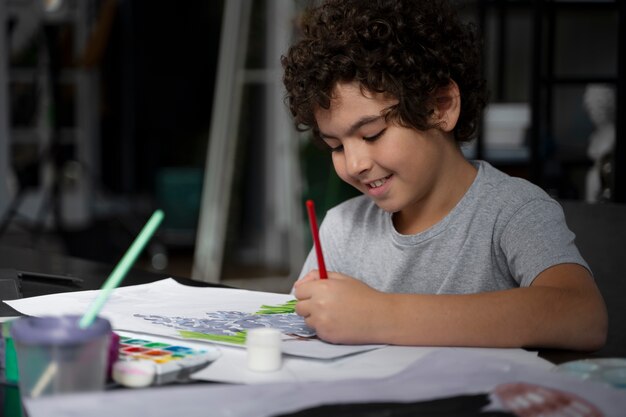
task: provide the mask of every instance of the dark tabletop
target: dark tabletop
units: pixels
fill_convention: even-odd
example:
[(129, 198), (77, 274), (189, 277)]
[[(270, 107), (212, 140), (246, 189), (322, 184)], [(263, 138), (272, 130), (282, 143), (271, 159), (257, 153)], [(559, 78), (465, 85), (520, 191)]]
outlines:
[[(19, 286), (18, 290), (22, 298), (61, 292), (99, 289), (112, 271), (114, 267), (107, 264), (50, 253), (45, 253), (30, 249), (0, 246), (0, 283), (5, 284), (0, 287), (0, 299), (6, 299), (11, 289), (9, 280), (15, 279)], [(120, 285), (125, 286), (149, 283), (162, 279), (170, 277), (185, 285), (200, 286), (216, 286), (216, 285), (192, 280), (185, 277), (177, 277), (136, 268), (132, 268), (123, 279)], [(17, 316), (21, 314), (4, 303), (0, 303), (0, 316)], [(50, 279), (44, 275), (54, 275)], [(25, 277), (20, 280), (20, 274)]]

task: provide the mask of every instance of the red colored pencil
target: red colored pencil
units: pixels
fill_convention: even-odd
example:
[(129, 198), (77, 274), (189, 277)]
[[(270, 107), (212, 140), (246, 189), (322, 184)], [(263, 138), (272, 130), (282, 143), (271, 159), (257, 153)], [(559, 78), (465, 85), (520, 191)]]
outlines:
[(306, 203), (310, 226), (315, 248), (316, 252), (317, 259), (319, 272), (321, 279), (327, 279), (327, 273), (324, 260), (320, 241), (319, 236), (314, 204), (313, 200), (307, 200)]

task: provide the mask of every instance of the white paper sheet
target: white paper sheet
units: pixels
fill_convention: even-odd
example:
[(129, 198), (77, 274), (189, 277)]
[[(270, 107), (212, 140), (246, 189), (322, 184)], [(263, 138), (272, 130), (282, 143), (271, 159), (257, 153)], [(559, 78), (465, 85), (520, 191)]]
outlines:
[[(170, 278), (148, 284), (118, 288), (114, 290), (100, 314), (111, 322), (114, 329), (182, 338), (177, 329), (157, 324), (136, 315), (153, 315), (167, 317), (193, 318), (198, 320), (206, 318), (208, 313), (220, 311), (233, 311), (249, 313), (255, 313), (264, 305), (279, 305), (293, 299), (292, 295), (233, 289), (185, 286)], [(4, 302), (23, 314), (34, 316), (74, 314), (82, 315), (89, 307), (99, 291), (95, 290), (54, 294)], [(317, 339), (302, 340), (284, 335), (283, 352), (285, 354), (318, 359), (331, 359), (379, 348), (382, 345), (336, 345), (323, 342)]]
[[(570, 393), (580, 397), (597, 407), (605, 417), (623, 417), (626, 409), (626, 390), (619, 390), (600, 383), (579, 380), (568, 375), (535, 367), (505, 358), (485, 354), (483, 350), (453, 349), (436, 349), (404, 371), (389, 377), (372, 380), (354, 379), (350, 380), (303, 383), (285, 383), (254, 385), (198, 385), (139, 390), (117, 390), (107, 392), (42, 398), (26, 401), (26, 407), (30, 417), (80, 416), (85, 417), (134, 416), (169, 417), (173, 414), (188, 417), (211, 415), (215, 417), (265, 417), (327, 404), (419, 401), (465, 394), (489, 393), (500, 384), (515, 382), (524, 382)], [(489, 408), (500, 409), (496, 400)]]

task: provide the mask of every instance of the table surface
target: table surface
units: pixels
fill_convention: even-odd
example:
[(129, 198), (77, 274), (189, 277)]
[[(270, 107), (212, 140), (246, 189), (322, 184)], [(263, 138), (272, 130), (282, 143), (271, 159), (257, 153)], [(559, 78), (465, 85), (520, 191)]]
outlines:
[[(29, 249), (21, 248), (0, 246), (0, 268), (20, 270), (31, 272), (61, 275), (67, 275), (80, 278), (83, 282), (78, 285), (70, 284), (61, 285), (51, 282), (42, 282), (30, 283), (22, 288), (23, 297), (60, 292), (82, 290), (99, 289), (106, 278), (112, 270), (112, 266), (92, 261), (53, 254), (44, 253)], [(554, 349), (539, 349), (539, 356), (557, 364), (573, 360), (603, 357), (626, 357), (626, 347), (619, 341), (609, 341), (604, 348), (595, 352), (583, 352)], [(142, 284), (166, 278), (172, 276), (139, 269), (132, 268), (120, 285), (124, 286)], [(185, 277), (172, 277), (180, 283), (195, 286), (215, 286), (217, 285), (192, 280)], [(21, 315), (21, 314), (4, 303), (0, 303), (0, 317)]]

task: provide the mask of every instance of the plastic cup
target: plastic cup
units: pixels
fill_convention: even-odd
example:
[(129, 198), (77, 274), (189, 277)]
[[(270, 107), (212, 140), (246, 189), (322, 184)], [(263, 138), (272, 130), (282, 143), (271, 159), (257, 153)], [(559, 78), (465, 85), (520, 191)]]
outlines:
[(19, 374), (19, 387), (23, 397), (34, 397), (64, 393), (103, 390), (106, 382), (108, 352), (112, 331), (110, 323), (105, 318), (97, 317), (90, 326), (83, 329), (79, 326), (80, 316), (70, 316), (52, 317), (21, 317), (12, 324), (11, 331), (17, 355)]

